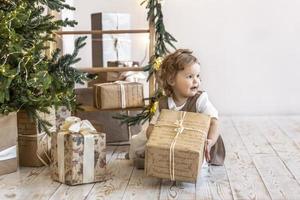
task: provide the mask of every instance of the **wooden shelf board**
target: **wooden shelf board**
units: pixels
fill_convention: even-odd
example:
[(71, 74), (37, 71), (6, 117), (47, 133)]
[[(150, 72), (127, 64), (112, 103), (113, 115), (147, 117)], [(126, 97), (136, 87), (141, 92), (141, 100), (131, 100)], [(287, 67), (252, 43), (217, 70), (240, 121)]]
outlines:
[(84, 31), (57, 31), (56, 34), (61, 35), (93, 35), (110, 34), (133, 34), (146, 33), (150, 33), (150, 30), (148, 29), (133, 29), (131, 30), (96, 30), (90, 31), (92, 30)]
[(79, 71), (85, 72), (93, 74), (109, 72), (117, 72), (134, 71), (144, 71), (144, 67), (88, 67), (84, 68), (78, 68)]
[(111, 109), (99, 109), (95, 107), (91, 106), (87, 106), (83, 105), (84, 106), (80, 106), (83, 110), (84, 112), (88, 112), (103, 111), (133, 111), (142, 110), (145, 108), (143, 107), (137, 107), (131, 108), (127, 108), (121, 109), (123, 108)]

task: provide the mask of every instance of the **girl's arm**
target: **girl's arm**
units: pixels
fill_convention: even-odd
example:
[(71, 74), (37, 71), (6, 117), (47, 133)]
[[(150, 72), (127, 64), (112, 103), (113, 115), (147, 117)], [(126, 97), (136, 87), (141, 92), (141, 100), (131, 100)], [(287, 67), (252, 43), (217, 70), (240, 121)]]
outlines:
[(216, 142), (219, 136), (219, 134), (217, 130), (218, 128), (218, 120), (215, 118), (211, 118), (210, 126), (208, 134), (207, 139), (211, 139), (212, 145), (213, 146)]
[(207, 161), (209, 162), (211, 158), (210, 157), (210, 151), (212, 147), (216, 142), (219, 136), (219, 134), (217, 130), (218, 128), (218, 122), (216, 118), (211, 118), (210, 126), (207, 138), (207, 140), (205, 144), (205, 156)]

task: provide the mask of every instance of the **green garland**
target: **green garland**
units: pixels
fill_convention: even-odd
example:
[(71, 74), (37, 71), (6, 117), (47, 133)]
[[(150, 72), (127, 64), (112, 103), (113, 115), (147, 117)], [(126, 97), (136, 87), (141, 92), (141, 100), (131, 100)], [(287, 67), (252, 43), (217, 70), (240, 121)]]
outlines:
[[(149, 81), (150, 77), (156, 74), (159, 69), (162, 62), (164, 56), (165, 56), (170, 52), (166, 45), (168, 45), (175, 49), (177, 49), (173, 43), (177, 41), (170, 33), (166, 31), (163, 20), (163, 15), (160, 0), (145, 0), (140, 4), (142, 5), (147, 2), (146, 9), (148, 9), (147, 20), (153, 23), (155, 27), (155, 50), (154, 54), (150, 59), (149, 64), (144, 67), (144, 71), (148, 71), (149, 75), (146, 81)], [(126, 123), (130, 126), (142, 123), (143, 125), (147, 120), (151, 120), (155, 113), (158, 106), (158, 100), (163, 96), (163, 92), (160, 88), (155, 92), (154, 96), (144, 100), (150, 100), (149, 105), (144, 108), (143, 111), (135, 116), (122, 115), (118, 115), (113, 118), (121, 119), (121, 123)]]
[(147, 20), (152, 22), (154, 24), (155, 30), (155, 50), (154, 54), (150, 59), (150, 61), (148, 65), (144, 67), (144, 71), (149, 71), (149, 75), (147, 80), (149, 80), (152, 75), (155, 74), (159, 67), (157, 67), (157, 62), (170, 52), (166, 45), (168, 45), (175, 49), (176, 49), (175, 45), (173, 43), (178, 41), (170, 34), (170, 33), (166, 31), (165, 26), (163, 20), (163, 15), (160, 0), (145, 0), (140, 4), (142, 5), (146, 3), (147, 1), (146, 9), (148, 9), (147, 18)]
[(26, 111), (30, 117), (38, 122), (38, 126), (48, 132), (48, 128), (49, 123), (38, 116), (38, 111), (49, 113), (47, 109), (52, 106), (65, 106), (73, 112), (77, 107), (74, 90), (75, 83), (83, 83), (84, 80), (88, 80), (87, 75), (71, 67), (72, 65), (80, 60), (77, 56), (79, 49), (85, 45), (84, 41), (85, 37), (78, 38), (75, 42), (75, 48), (72, 54), (67, 54), (60, 57), (60, 50), (56, 49), (51, 56), (46, 56), (45, 51), (50, 48), (46, 45), (54, 41), (54, 33), (63, 26), (73, 26), (77, 24), (75, 21), (66, 19), (64, 20), (55, 20), (53, 16), (43, 14), (44, 10), (43, 6), (47, 6), (52, 10), (60, 11), (63, 9), (75, 10), (68, 5), (64, 4), (64, 0), (0, 0), (0, 114), (8, 114), (22, 109)]

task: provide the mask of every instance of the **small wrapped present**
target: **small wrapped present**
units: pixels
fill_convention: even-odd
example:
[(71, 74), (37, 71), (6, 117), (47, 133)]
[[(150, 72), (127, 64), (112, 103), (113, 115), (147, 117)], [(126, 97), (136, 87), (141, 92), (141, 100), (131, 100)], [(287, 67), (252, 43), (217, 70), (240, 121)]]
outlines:
[(204, 114), (188, 112), (167, 110), (163, 109), (155, 125), (148, 141), (147, 141), (145, 153), (145, 170), (147, 175), (166, 179), (190, 182), (195, 182), (197, 179), (199, 169), (202, 165), (204, 153), (204, 145), (210, 125), (210, 117)]
[(92, 126), (90, 122), (86, 120), (80, 120), (80, 118), (74, 117), (68, 117), (61, 127), (60, 131), (52, 136), (51, 145), (51, 155), (52, 159), (51, 168), (51, 175), (54, 180), (70, 185), (74, 185), (101, 181), (105, 180), (106, 160), (105, 137), (105, 133), (97, 133), (96, 129)]
[(143, 86), (141, 83), (133, 82), (118, 81), (116, 82), (111, 83), (95, 84), (94, 87), (94, 97), (95, 107), (102, 109), (112, 109), (127, 108), (142, 107), (144, 106), (143, 93)]
[(0, 135), (0, 175), (11, 173), (17, 171), (17, 120), (17, 116), (15, 112), (14, 112), (7, 115), (0, 115), (0, 128), (1, 126)]

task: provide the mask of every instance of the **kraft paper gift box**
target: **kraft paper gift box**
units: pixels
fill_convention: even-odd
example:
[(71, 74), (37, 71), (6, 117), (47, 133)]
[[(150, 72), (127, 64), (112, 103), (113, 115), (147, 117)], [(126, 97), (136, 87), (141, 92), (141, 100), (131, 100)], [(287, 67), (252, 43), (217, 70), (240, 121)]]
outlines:
[(143, 84), (135, 82), (116, 81), (118, 82), (109, 83), (97, 84), (94, 85), (94, 99), (95, 107), (101, 109), (112, 109), (129, 108), (142, 107), (144, 106), (143, 91)]
[(0, 134), (0, 176), (6, 174), (11, 173), (17, 171), (17, 117), (15, 112), (7, 115), (0, 115), (0, 127), (1, 125)]
[(58, 133), (53, 134), (51, 142), (51, 155), (52, 159), (51, 168), (51, 177), (55, 180), (70, 185), (75, 185), (96, 182), (105, 180), (106, 162), (106, 156), (105, 133), (98, 133), (88, 120), (80, 120), (80, 118), (74, 117), (68, 117)]
[(145, 153), (145, 171), (148, 176), (180, 181), (193, 182), (197, 182), (198, 173), (199, 169), (202, 165), (204, 154), (204, 145), (210, 125), (210, 117), (204, 114), (188, 112), (167, 110), (163, 109), (161, 112), (148, 141), (147, 141)]

